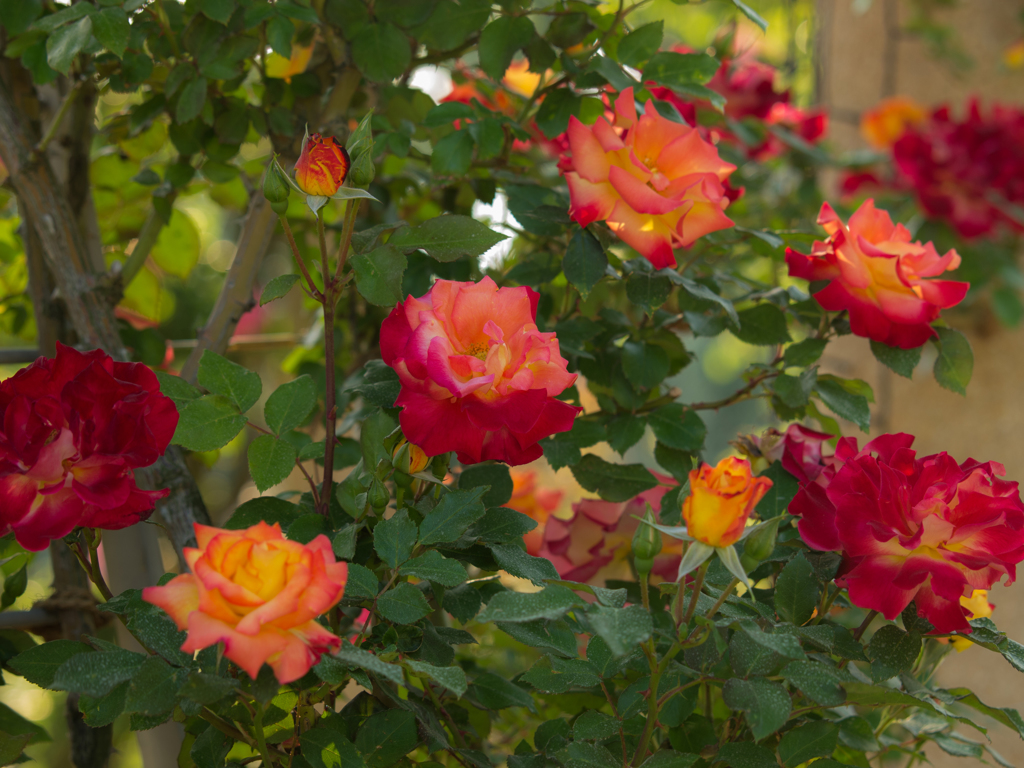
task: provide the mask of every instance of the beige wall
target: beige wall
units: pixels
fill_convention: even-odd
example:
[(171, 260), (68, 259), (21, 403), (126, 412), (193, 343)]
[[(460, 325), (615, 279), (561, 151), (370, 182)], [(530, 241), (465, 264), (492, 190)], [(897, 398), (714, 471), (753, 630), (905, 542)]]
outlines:
[[(963, 47), (976, 63), (959, 77), (931, 57), (922, 41), (890, 34), (894, 10), (902, 24), (908, 16), (909, 0), (874, 0), (865, 14), (855, 14), (853, 0), (819, 0), (819, 94), (833, 115), (831, 138), (837, 150), (864, 147), (857, 129), (858, 115), (885, 95), (903, 94), (929, 105), (948, 103), (959, 113), (970, 96), (979, 95), (985, 105), (995, 101), (1024, 106), (1024, 70), (1008, 71), (1001, 63), (1002, 50), (1024, 35), (1020, 17), (1024, 0), (960, 0), (959, 7), (940, 16), (955, 30)], [(837, 374), (865, 379), (875, 387), (878, 416), (888, 423), (888, 431), (904, 431), (917, 435), (916, 448), (922, 452), (947, 451), (960, 461), (969, 457), (1003, 462), (1009, 478), (1024, 482), (1024, 329), (1006, 330), (977, 318), (949, 316), (950, 322), (968, 334), (975, 352), (974, 377), (965, 398), (939, 388), (932, 376), (930, 347), (911, 382), (880, 369), (864, 339), (844, 338), (822, 363)], [(968, 686), (990, 705), (1024, 709), (1024, 677), (996, 655), (976, 647), (947, 659), (937, 679), (945, 687)], [(1024, 643), (1024, 583), (1008, 588), (997, 587), (989, 597), (997, 607), (993, 619), (1012, 637)], [(1024, 766), (1024, 741), (999, 725), (989, 730), (995, 747), (1009, 762)], [(943, 768), (972, 762), (929, 749), (932, 763)], [(982, 738), (968, 729), (959, 728), (968, 738)], [(856, 428), (848, 424), (846, 434), (856, 434)]]

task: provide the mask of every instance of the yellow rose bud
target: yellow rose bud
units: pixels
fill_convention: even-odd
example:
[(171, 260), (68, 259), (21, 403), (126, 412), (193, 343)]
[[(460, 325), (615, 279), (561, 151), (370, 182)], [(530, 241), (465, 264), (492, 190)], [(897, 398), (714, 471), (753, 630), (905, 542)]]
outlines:
[(691, 495), (684, 501), (682, 513), (687, 526), (687, 533), (694, 539), (713, 547), (727, 547), (738, 541), (754, 508), (772, 485), (772, 481), (767, 478), (752, 476), (750, 461), (728, 456), (713, 467), (705, 463), (689, 473)]

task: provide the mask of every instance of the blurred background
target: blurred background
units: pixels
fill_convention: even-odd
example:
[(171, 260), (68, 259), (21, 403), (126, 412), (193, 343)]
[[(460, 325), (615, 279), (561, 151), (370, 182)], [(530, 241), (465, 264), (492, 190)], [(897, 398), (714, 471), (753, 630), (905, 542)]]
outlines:
[[(702, 125), (706, 116), (723, 155), (740, 166), (735, 183), (745, 188), (729, 214), (771, 229), (814, 233), (817, 210), (826, 198), (845, 216), (868, 195), (921, 238), (934, 240), (940, 252), (955, 247), (964, 259), (958, 278), (973, 282), (968, 299), (948, 321), (968, 335), (975, 353), (974, 375), (966, 398), (939, 388), (930, 374), (934, 354), (928, 346), (912, 380), (899, 377), (876, 362), (865, 339), (849, 336), (830, 347), (822, 368), (873, 386), (873, 432), (900, 431), (916, 434), (918, 451), (1004, 462), (1009, 479), (1024, 480), (1024, 331), (1023, 276), (1018, 266), (1024, 213), (1024, 0), (744, 0), (769, 26), (764, 33), (728, 0), (652, 0), (635, 11), (634, 26), (663, 19), (666, 42), (713, 53), (728, 63), (714, 86), (729, 98), (725, 119), (694, 107)], [(172, 218), (119, 308), (125, 338), (139, 359), (170, 371), (179, 369), (212, 308), (235, 256), (242, 222), (271, 148), (251, 129), (232, 170), (211, 166), (176, 199)], [(229, 352), (234, 360), (260, 372), (267, 392), (297, 373), (322, 374), (322, 320), (298, 292), (243, 316)], [(127, 257), (117, 233), (138, 230), (150, 203), (143, 169), (169, 147), (166, 127), (157, 121), (143, 133), (95, 148), (92, 169), (95, 202), (103, 231), (111, 233), (107, 262)], [(674, 380), (685, 402), (714, 401), (739, 389), (743, 370), (770, 354), (727, 333), (682, 339), (693, 360)], [(16, 206), (8, 198), (0, 221), (0, 347), (33, 349), (36, 333)], [(238, 504), (256, 495), (246, 470), (247, 431), (222, 450), (190, 457), (191, 465), (215, 523), (225, 520)], [(968, 684), (992, 706), (1024, 706), (1019, 679), (999, 659), (974, 646), (939, 671), (943, 687)], [(62, 700), (10, 676), (0, 690), (0, 701), (30, 720), (44, 722), (55, 739), (29, 749), (40, 766), (69, 765), (62, 733)], [(729, 453), (736, 433), (757, 433), (774, 424), (761, 401), (749, 401), (707, 416), (709, 462)], [(996, 588), (990, 595), (999, 628), (1024, 641), (1024, 588)], [(457, 97), (466, 74), (427, 67), (410, 80), (435, 101)], [(534, 467), (539, 485), (563, 491), (557, 516), (571, 515), (570, 505), (584, 496), (567, 468), (554, 473), (542, 460)], [(28, 588), (12, 607), (25, 610), (48, 593), (52, 571), (45, 551), (30, 562)], [(268, 241), (254, 296), (270, 278), (291, 271), (289, 251), (278, 229)], [(499, 195), (492, 204), (473, 203), (474, 214), (515, 235), (514, 205)], [(428, 192), (412, 190), (395, 202), (408, 218), (435, 216), (442, 208)], [(122, 723), (112, 768), (141, 767), (143, 751)], [(481, 268), (510, 274), (520, 256), (514, 238), (483, 257)], [(991, 733), (995, 747), (1009, 762), (1024, 766), (1024, 741), (998, 726)], [(171, 571), (177, 563), (168, 543), (138, 551), (142, 568)], [(107, 90), (100, 98), (97, 119), (102, 124), (136, 97)], [(654, 465), (654, 438), (649, 433), (620, 458)], [(601, 309), (602, 291), (596, 290), (582, 308), (586, 315)], [(172, 758), (150, 752), (146, 768), (175, 764)], [(779, 246), (767, 240), (764, 253), (777, 265), (783, 257)], [(928, 756), (937, 765), (952, 765), (957, 759), (940, 752)], [(588, 449), (620, 461), (609, 443)], [(271, 492), (302, 488), (295, 476)], [(14, 574), (24, 560), (2, 563), (5, 574)], [(858, 435), (856, 426), (841, 421), (843, 434)], [(378, 175), (389, 178), (389, 160), (384, 156)], [(6, 378), (18, 364), (0, 366)]]

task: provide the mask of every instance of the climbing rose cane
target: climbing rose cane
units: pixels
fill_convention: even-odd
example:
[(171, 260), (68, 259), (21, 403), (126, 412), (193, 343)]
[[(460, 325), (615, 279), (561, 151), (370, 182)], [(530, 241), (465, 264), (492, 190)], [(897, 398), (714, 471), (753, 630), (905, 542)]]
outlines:
[(347, 563), (336, 562), (329, 538), (321, 534), (306, 545), (285, 539), (277, 522), (272, 527), (261, 521), (248, 529), (233, 531), (195, 524), (198, 547), (183, 550), (191, 573), (179, 575), (163, 586), (143, 589), (143, 599), (163, 609), (188, 636), (180, 650), (189, 653), (223, 642), (225, 655), (255, 679), (264, 663), (269, 664), (282, 685), (304, 676), (324, 652), (339, 647), (341, 640), (314, 620), (337, 604), (343, 596), (347, 575)]
[(147, 491), (138, 489), (132, 470), (151, 465), (164, 453), (177, 425), (178, 415), (172, 401), (160, 393), (156, 376), (143, 364), (116, 362), (100, 349), (84, 353), (58, 343), (55, 358), (41, 358), (0, 385), (0, 535), (13, 531), (20, 545), (36, 552), (80, 526), (113, 529), (127, 527), (149, 516), (157, 500), (169, 494), (167, 490)]
[(828, 285), (814, 294), (819, 304), (828, 311), (848, 310), (852, 333), (895, 347), (906, 349), (919, 347), (937, 334), (931, 327), (942, 309), (954, 306), (963, 299), (969, 287), (967, 282), (928, 279), (960, 266), (960, 256), (952, 249), (940, 258), (932, 243), (911, 242), (911, 233), (901, 224), (894, 225), (887, 211), (875, 209), (873, 200), (867, 199), (845, 225), (827, 202), (823, 204), (817, 221), (830, 235), (825, 242), (815, 242), (810, 256), (787, 248), (786, 259), (790, 275), (813, 281), (829, 280)]
[(1006, 473), (1001, 463), (969, 460), (959, 465), (945, 452), (916, 459), (911, 434), (889, 434), (880, 436), (859, 450), (855, 438), (843, 438), (837, 445), (834, 468), (819, 475), (818, 482), (803, 485), (788, 510), (801, 518), (797, 529), (811, 549), (842, 552), (844, 559), (836, 582), (847, 589), (854, 605), (878, 611), (892, 621), (913, 600), (919, 613), (940, 632), (971, 631), (960, 597), (970, 597), (975, 589), (988, 589), (1005, 575), (1009, 584), (1016, 579), (1016, 564), (1024, 558), (1024, 510), (1017, 483), (996, 479)]
[(555, 398), (573, 384), (578, 376), (567, 372), (567, 362), (560, 354), (556, 334), (539, 332), (534, 321), (539, 295), (528, 287), (499, 287), (488, 276), (478, 283), (437, 280), (427, 295), (408, 298), (394, 309), (381, 326), (382, 359), (398, 373), (402, 388), (395, 405), (403, 408), (399, 420), (406, 438), (432, 456), (454, 450), (463, 465), (494, 459), (513, 465), (528, 463), (543, 455), (538, 440), (570, 429), (577, 413), (582, 410)]
[(642, 117), (638, 117), (632, 88), (626, 88), (615, 102), (614, 127), (603, 115), (589, 128), (572, 115), (567, 134), (572, 157), (564, 157), (560, 164), (569, 186), (572, 218), (583, 227), (603, 219), (622, 240), (646, 257), (657, 269), (676, 265), (673, 248), (688, 246), (705, 235), (734, 225), (723, 212), (729, 202), (722, 183), (737, 167), (722, 160), (714, 146), (702, 138), (697, 129), (662, 118), (649, 100)]

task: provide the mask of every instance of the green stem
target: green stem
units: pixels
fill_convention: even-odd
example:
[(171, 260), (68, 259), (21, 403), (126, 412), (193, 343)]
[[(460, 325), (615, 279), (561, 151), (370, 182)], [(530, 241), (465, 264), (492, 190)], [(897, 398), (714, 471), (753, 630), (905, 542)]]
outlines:
[(714, 616), (734, 590), (739, 583), (739, 579), (734, 578), (722, 593), (717, 601), (706, 615), (706, 618), (710, 619)]
[(316, 285), (304, 262), (287, 219), (284, 215), (280, 215), (279, 218), (297, 264), (305, 279), (311, 296), (318, 301), (323, 301), (323, 295)]
[(267, 744), (263, 724), (263, 706), (258, 703), (255, 709), (254, 725), (258, 748), (263, 760), (264, 768), (274, 768), (275, 764), (271, 757)]
[(639, 578), (641, 593), (643, 608), (649, 612), (650, 610), (649, 588), (648, 581), (649, 572), (640, 574), (640, 580)]
[(101, 535), (99, 529), (85, 529), (85, 535), (87, 543), (89, 547), (90, 559), (90, 565), (89, 576), (91, 580), (97, 587), (105, 600), (111, 600), (113, 597), (113, 593), (105, 581), (100, 568), (98, 551), (101, 541)]
[(648, 658), (651, 672), (646, 723), (631, 764), (635, 767), (640, 765), (646, 757), (650, 739), (656, 726), (659, 709), (658, 690), (662, 673), (661, 667), (657, 662), (653, 640), (648, 640), (650, 646)]
[(702, 590), (706, 573), (710, 565), (710, 559), (700, 566), (696, 575), (690, 602), (682, 621), (683, 624), (688, 624), (695, 612), (699, 596)]

